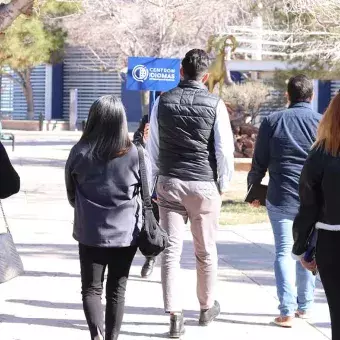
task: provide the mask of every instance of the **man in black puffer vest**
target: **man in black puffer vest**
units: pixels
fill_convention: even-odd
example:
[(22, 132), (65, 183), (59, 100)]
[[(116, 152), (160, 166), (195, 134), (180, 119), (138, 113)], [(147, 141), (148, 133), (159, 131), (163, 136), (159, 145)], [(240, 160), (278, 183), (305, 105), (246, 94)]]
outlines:
[(194, 242), (197, 265), (197, 292), (201, 310), (199, 324), (205, 327), (221, 313), (219, 305), (215, 298), (215, 288), (217, 277), (217, 264), (216, 235), (221, 205), (221, 194), (226, 191), (234, 168), (234, 142), (227, 110), (224, 104), (217, 95), (209, 93), (205, 85), (208, 79), (209, 58), (206, 51), (195, 49), (188, 52), (182, 62), (181, 74), (183, 79), (176, 88), (161, 95), (156, 101), (151, 114), (150, 135), (147, 146), (153, 166), (153, 175), (158, 176), (157, 193), (161, 223), (169, 235), (169, 246), (164, 252), (162, 259), (162, 276), (165, 310), (171, 314), (170, 338), (179, 338), (184, 332), (184, 324), (181, 304), (183, 300), (181, 296), (180, 261), (186, 221), (190, 220)]

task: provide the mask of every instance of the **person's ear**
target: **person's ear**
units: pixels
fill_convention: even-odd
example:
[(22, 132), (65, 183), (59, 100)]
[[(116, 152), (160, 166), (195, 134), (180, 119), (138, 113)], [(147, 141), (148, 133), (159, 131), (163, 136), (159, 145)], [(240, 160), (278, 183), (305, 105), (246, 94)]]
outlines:
[(285, 92), (285, 96), (287, 100), (288, 105), (290, 105), (291, 102), (290, 99), (288, 92)]
[(180, 69), (180, 74), (181, 78), (184, 78), (184, 71), (182, 67)]
[(202, 81), (202, 83), (206, 84), (210, 76), (210, 75), (211, 74), (207, 73), (203, 76)]

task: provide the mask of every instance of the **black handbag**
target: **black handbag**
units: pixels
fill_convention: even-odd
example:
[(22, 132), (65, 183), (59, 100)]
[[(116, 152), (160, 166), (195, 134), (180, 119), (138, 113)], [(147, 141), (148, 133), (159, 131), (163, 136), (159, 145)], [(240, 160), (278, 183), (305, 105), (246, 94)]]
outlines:
[(137, 146), (139, 158), (140, 172), (142, 192), (143, 208), (143, 224), (138, 240), (138, 244), (140, 252), (146, 257), (154, 257), (158, 255), (163, 251), (164, 251), (168, 244), (168, 236), (164, 229), (162, 229), (155, 217), (153, 212), (152, 201), (150, 194), (147, 176), (144, 153), (143, 147), (139, 145)]
[(24, 269), (23, 264), (15, 246), (12, 235), (11, 235), (9, 227), (5, 213), (0, 199), (0, 206), (2, 213), (5, 225), (6, 231), (5, 233), (0, 234), (0, 283), (6, 282), (24, 273)]

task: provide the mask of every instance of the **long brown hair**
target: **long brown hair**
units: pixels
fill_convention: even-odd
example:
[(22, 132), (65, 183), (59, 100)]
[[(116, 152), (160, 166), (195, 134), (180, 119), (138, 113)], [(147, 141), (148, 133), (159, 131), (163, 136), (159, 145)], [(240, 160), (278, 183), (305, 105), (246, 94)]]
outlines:
[(339, 156), (340, 150), (340, 93), (338, 93), (332, 100), (326, 111), (323, 116), (320, 122), (317, 134), (317, 138), (315, 144), (315, 146), (324, 148), (326, 152), (327, 152), (334, 156)]

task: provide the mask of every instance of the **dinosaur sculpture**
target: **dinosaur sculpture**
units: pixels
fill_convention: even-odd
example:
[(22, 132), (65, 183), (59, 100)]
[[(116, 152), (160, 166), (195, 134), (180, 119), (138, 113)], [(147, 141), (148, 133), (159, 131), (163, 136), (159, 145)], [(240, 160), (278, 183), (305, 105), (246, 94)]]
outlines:
[(234, 52), (238, 46), (237, 41), (235, 37), (231, 35), (226, 35), (222, 36), (216, 35), (211, 35), (208, 40), (208, 45), (207, 52), (210, 53), (214, 47), (216, 53), (216, 57), (214, 61), (211, 65), (209, 69), (210, 76), (207, 83), (210, 92), (213, 92), (214, 88), (217, 83), (219, 84), (219, 91), (220, 97), (222, 94), (223, 86), (227, 75), (227, 71), (225, 63), (226, 51), (227, 46), (230, 50), (230, 53)]

